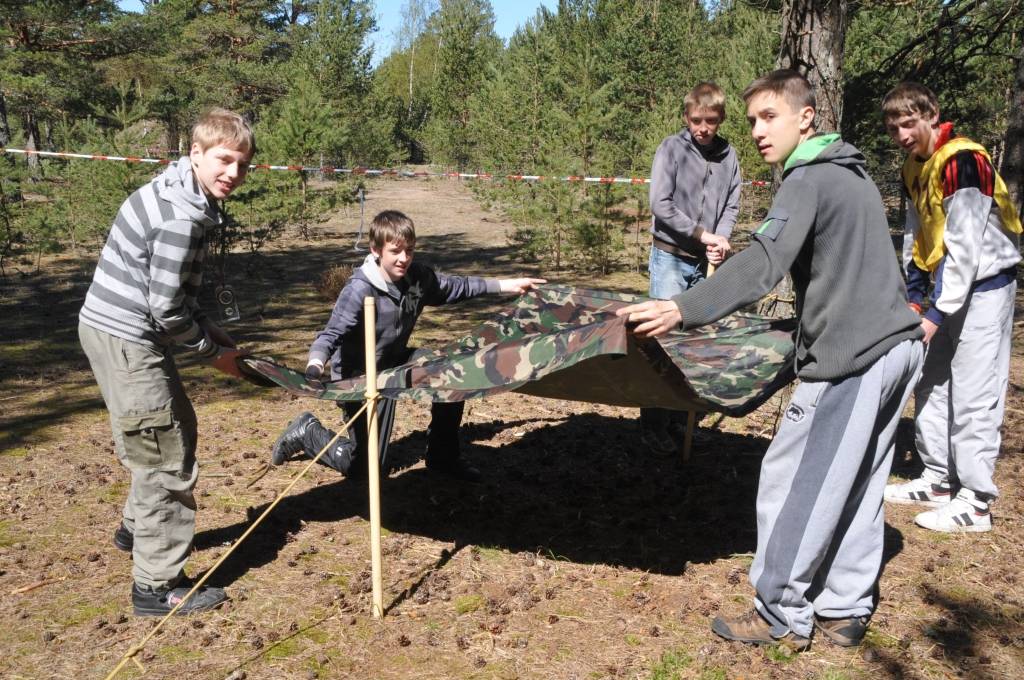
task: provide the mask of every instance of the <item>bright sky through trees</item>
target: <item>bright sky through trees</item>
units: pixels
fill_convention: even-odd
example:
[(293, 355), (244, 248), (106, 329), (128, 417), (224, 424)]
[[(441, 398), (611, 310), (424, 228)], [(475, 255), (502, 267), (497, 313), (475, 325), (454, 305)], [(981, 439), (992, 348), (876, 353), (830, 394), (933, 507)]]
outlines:
[[(539, 7), (543, 5), (553, 12), (557, 10), (557, 0), (492, 0), (491, 4), (495, 15), (495, 32), (506, 41), (512, 36), (515, 30), (535, 15)], [(375, 0), (375, 14), (378, 24), (378, 31), (369, 38), (374, 46), (374, 65), (378, 64), (389, 53), (394, 42), (394, 35), (400, 23), (403, 0)], [(118, 5), (126, 11), (143, 12), (143, 6), (140, 0), (118, 0)]]

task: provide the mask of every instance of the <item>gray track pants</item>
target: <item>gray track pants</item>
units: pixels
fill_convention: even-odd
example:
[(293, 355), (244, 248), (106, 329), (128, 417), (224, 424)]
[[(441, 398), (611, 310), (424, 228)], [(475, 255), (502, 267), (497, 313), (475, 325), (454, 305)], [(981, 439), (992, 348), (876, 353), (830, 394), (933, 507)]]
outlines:
[(131, 483), (123, 511), (124, 525), (134, 534), (133, 576), (137, 584), (158, 588), (172, 585), (179, 579), (191, 548), (194, 535), (196, 505), (193, 492), (198, 476), (198, 466), (195, 455), (197, 439), (196, 415), (183, 387), (172, 356), (154, 347), (126, 341), (79, 323), (79, 337), (109, 412), (113, 437), (120, 462), (131, 472)]
[(871, 615), (875, 606), (875, 590), (882, 560), (884, 520), (882, 498), (892, 459), (895, 430), (922, 364), (922, 342), (909, 340), (899, 344), (861, 373), (834, 381), (802, 382), (795, 390), (780, 427), (762, 462), (757, 501), (757, 550), (749, 578), (756, 591), (755, 606), (772, 625), (772, 634), (781, 637), (790, 631), (809, 638), (814, 614), (829, 618)]
[(978, 494), (994, 497), (999, 493), (992, 478), (1001, 443), (1001, 428), (1008, 381), (1010, 350), (1016, 283), (995, 290), (973, 293), (960, 311), (946, 318), (928, 346), (921, 380), (915, 393), (917, 449), (931, 479), (950, 480), (954, 486), (966, 487)]

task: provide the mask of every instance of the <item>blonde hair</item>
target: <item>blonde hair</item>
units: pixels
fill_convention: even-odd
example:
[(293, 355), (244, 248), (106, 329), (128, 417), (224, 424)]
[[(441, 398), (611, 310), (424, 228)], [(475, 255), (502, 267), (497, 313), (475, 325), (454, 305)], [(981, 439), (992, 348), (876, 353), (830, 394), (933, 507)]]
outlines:
[(703, 108), (718, 113), (723, 122), (725, 118), (725, 93), (718, 85), (710, 81), (704, 81), (695, 86), (684, 98), (684, 109), (687, 116), (696, 110)]
[(203, 114), (192, 129), (191, 136), (192, 143), (197, 145), (204, 151), (218, 145), (249, 153), (250, 158), (256, 154), (256, 147), (254, 134), (248, 122), (238, 114), (223, 108), (213, 108)]
[(414, 224), (412, 220), (402, 212), (395, 210), (386, 210), (377, 214), (370, 223), (369, 238), (372, 247), (380, 252), (388, 242), (396, 242), (411, 246), (415, 245), (416, 239)]
[(916, 114), (928, 117), (937, 116), (939, 112), (939, 107), (936, 95), (928, 88), (916, 82), (906, 81), (899, 84), (888, 92), (883, 99), (881, 107), (884, 121), (906, 115)]
[(795, 70), (787, 69), (778, 69), (756, 79), (746, 88), (742, 94), (743, 101), (747, 103), (755, 96), (767, 92), (780, 96), (795, 110), (809, 107), (816, 110), (816, 97), (814, 89), (806, 78)]

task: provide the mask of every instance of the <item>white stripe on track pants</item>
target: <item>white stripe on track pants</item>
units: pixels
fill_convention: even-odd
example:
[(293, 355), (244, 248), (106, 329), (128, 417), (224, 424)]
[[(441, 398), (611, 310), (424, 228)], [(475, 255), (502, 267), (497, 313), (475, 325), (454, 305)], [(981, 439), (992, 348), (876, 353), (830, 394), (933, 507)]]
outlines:
[(998, 496), (993, 474), (1001, 443), (1001, 430), (1009, 373), (1012, 324), (1016, 287), (1014, 283), (999, 289), (973, 293), (960, 311), (946, 318), (929, 344), (920, 382), (915, 393), (917, 449), (931, 479), (949, 480), (957, 487), (965, 487), (989, 499)]
[(757, 501), (757, 549), (749, 577), (756, 591), (755, 605), (772, 625), (772, 634), (780, 637), (790, 632), (810, 638), (814, 615), (836, 619), (873, 613), (883, 550), (884, 517), (882, 499), (892, 460), (896, 427), (919, 374), (923, 355), (922, 342), (909, 340), (900, 343), (860, 373), (833, 381), (802, 382), (795, 390), (780, 427), (762, 462)]

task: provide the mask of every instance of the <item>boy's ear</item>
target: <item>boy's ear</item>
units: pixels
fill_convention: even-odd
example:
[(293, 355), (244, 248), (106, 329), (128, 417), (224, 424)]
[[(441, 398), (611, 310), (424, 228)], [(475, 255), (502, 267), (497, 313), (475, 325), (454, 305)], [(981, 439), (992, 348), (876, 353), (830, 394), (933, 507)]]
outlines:
[(798, 123), (800, 132), (805, 133), (809, 131), (813, 125), (816, 113), (815, 109), (809, 106), (804, 106), (800, 111), (798, 115)]
[(189, 156), (194, 159), (197, 157), (202, 155), (203, 151), (201, 147), (198, 142), (193, 142), (190, 148)]

